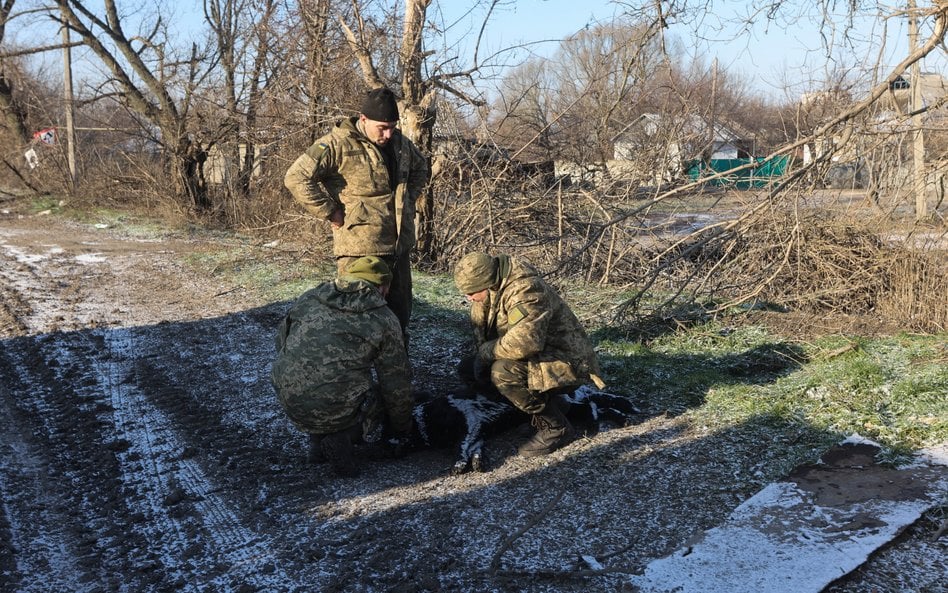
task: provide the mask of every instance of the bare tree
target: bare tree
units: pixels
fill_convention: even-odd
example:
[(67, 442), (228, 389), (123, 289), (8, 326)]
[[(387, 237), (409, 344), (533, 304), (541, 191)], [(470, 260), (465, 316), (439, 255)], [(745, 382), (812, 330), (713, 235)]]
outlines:
[(236, 180), (232, 188), (239, 198), (249, 195), (257, 151), (257, 119), (266, 81), (274, 74), (277, 52), (273, 42), (280, 37), (275, 29), (279, 3), (274, 0), (251, 2), (244, 0), (204, 0), (204, 14), (215, 39), (225, 105), (211, 105), (223, 111), (216, 131), (211, 133), (208, 144), (221, 142), (224, 146), (225, 164), (233, 164)]
[(580, 31), (564, 41), (554, 59), (558, 63), (557, 100), (556, 110), (567, 114), (563, 120), (561, 145), (572, 147), (570, 157), (577, 161), (595, 160), (601, 163), (611, 158), (613, 139), (618, 132), (638, 115), (641, 109), (640, 105), (652, 94), (665, 63), (658, 41), (661, 27), (661, 18), (654, 16), (628, 25), (621, 22), (606, 23)]
[(489, 125), (496, 143), (509, 149), (520, 158), (536, 160), (553, 160), (556, 156), (553, 135), (553, 119), (556, 115), (554, 106), (556, 90), (552, 65), (547, 59), (534, 58), (513, 69), (502, 79), (497, 97), (492, 106)]
[[(37, 141), (30, 136), (31, 118), (35, 123), (47, 126), (58, 119), (57, 107), (62, 103), (56, 98), (59, 83), (49, 83), (44, 75), (27, 59), (47, 52), (67, 50), (79, 44), (70, 42), (37, 45), (15, 46), (7, 41), (7, 31), (15, 31), (11, 25), (17, 24), (25, 28), (35, 26), (38, 20), (45, 18), (46, 8), (29, 5), (24, 9), (17, 5), (15, 0), (3, 0), (0, 4), (0, 58), (0, 128), (6, 132), (6, 144), (17, 158), (11, 160), (4, 155), (3, 160), (8, 169), (31, 187), (18, 163), (22, 161), (20, 155), (26, 146)], [(69, 167), (69, 177), (63, 179), (70, 185), (72, 166)], [(74, 163), (69, 152), (70, 166)]]
[(309, 140), (314, 141), (321, 132), (319, 128), (322, 114), (325, 109), (322, 99), (329, 95), (333, 86), (333, 81), (339, 79), (330, 71), (333, 60), (333, 48), (339, 45), (331, 42), (331, 10), (333, 2), (329, 0), (299, 0), (299, 13), (305, 35), (305, 45), (302, 52), (307, 58), (305, 70), (308, 75), (305, 87), (308, 93), (308, 110), (311, 121)]
[[(7, 67), (12, 58), (0, 58), (0, 112), (2, 125), (19, 145), (25, 145), (29, 140), (29, 135), (26, 126), (26, 113), (21, 103), (15, 98), (11, 79), (7, 72)], [(15, 5), (15, 0), (3, 0), (0, 10), (0, 45), (4, 39), (7, 25)]]
[(159, 133), (155, 140), (164, 150), (175, 194), (187, 197), (191, 207), (198, 211), (204, 211), (211, 207), (202, 174), (202, 166), (207, 155), (188, 127), (195, 91), (205, 79), (211, 65), (206, 50), (193, 41), (188, 52), (180, 57), (176, 56), (166, 34), (166, 23), (159, 17), (141, 23), (153, 27), (139, 34), (130, 34), (125, 31), (126, 22), (115, 0), (105, 0), (103, 14), (97, 13), (91, 4), (81, 0), (56, 0), (55, 4), (69, 28), (87, 45), (107, 69), (111, 76), (104, 86), (110, 90), (107, 94), (118, 98), (122, 105), (142, 118), (143, 122), (155, 127)]

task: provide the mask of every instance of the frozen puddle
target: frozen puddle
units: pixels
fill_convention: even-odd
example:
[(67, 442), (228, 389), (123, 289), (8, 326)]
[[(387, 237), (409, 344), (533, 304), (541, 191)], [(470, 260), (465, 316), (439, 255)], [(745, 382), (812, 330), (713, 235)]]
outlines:
[(630, 579), (642, 592), (715, 593), (771, 591), (817, 592), (864, 563), (872, 552), (891, 540), (948, 494), (948, 446), (922, 453), (915, 464), (901, 468), (882, 467), (874, 461), (879, 446), (853, 437), (827, 452), (819, 464), (799, 467), (784, 481), (771, 484), (738, 507), (721, 526), (708, 530), (671, 555), (651, 562), (642, 574)]

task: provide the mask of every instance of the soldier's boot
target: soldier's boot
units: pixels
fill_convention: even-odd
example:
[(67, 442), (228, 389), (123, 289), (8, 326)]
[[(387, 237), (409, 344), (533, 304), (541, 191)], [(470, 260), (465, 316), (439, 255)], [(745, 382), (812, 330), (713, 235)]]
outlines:
[(340, 477), (353, 477), (357, 476), (359, 472), (355, 460), (353, 447), (350, 430), (346, 430), (324, 436), (321, 441), (321, 448), (322, 452), (335, 474)]
[(537, 430), (536, 434), (519, 448), (518, 452), (521, 457), (532, 457), (546, 455), (568, 444), (574, 440), (576, 435), (575, 430), (565, 416), (557, 399), (552, 396), (541, 412), (532, 415), (531, 423)]
[(322, 435), (308, 434), (309, 442), (309, 447), (306, 459), (308, 463), (316, 464), (323, 463), (327, 461), (322, 449)]

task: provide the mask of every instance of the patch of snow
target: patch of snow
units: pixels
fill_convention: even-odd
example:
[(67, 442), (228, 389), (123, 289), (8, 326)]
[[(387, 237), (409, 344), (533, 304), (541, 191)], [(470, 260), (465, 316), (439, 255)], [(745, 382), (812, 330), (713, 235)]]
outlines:
[(917, 464), (942, 465), (948, 466), (948, 442), (946, 442), (920, 451), (917, 456)]
[(17, 262), (30, 265), (37, 263), (44, 260), (48, 259), (48, 255), (42, 254), (28, 253), (12, 245), (4, 244), (3, 247), (7, 254), (13, 257)]
[(591, 570), (602, 570), (605, 568), (594, 556), (588, 555), (582, 555), (581, 558), (587, 565)]
[(854, 445), (863, 444), (872, 446), (876, 448), (882, 448), (882, 446), (877, 442), (862, 436), (857, 433), (853, 433), (843, 440), (840, 444), (845, 445)]
[(76, 256), (75, 258), (77, 262), (84, 265), (88, 265), (106, 262), (107, 258), (100, 253), (92, 253), (88, 254), (81, 254)]
[[(802, 489), (794, 482), (778, 482), (769, 485), (735, 509), (722, 525), (706, 531), (689, 545), (666, 557), (651, 561), (643, 573), (629, 579), (644, 593), (673, 592), (680, 593), (770, 591), (793, 591), (799, 593), (817, 593), (834, 581), (863, 564), (873, 552), (891, 540), (932, 506), (939, 493), (948, 488), (948, 473), (933, 472), (927, 479), (927, 494), (912, 499), (896, 500), (877, 499), (836, 506), (825, 506), (817, 503), (812, 492)], [(854, 434), (843, 443), (867, 443), (866, 439)], [(853, 517), (867, 516), (873, 520), (865, 523), (855, 522)]]

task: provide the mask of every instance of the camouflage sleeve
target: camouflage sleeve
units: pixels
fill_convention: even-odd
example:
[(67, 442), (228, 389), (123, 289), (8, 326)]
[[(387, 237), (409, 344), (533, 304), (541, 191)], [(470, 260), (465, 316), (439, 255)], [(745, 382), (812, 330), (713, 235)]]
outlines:
[(295, 200), (299, 203), (309, 212), (319, 218), (328, 220), (333, 212), (342, 207), (318, 184), (329, 174), (338, 169), (336, 159), (337, 151), (330, 136), (325, 136), (318, 140), (291, 165), (285, 174), (284, 183)]
[(290, 318), (287, 314), (279, 323), (275, 337), (275, 348), (277, 352), (282, 352), (289, 332), (290, 324)]
[(378, 378), (382, 398), (388, 415), (389, 425), (395, 434), (403, 435), (411, 431), (413, 399), (412, 399), (408, 358), (405, 350), (400, 327), (396, 317), (386, 308), (381, 311), (387, 314), (383, 318), (378, 357), (375, 362), (375, 368)]
[(501, 306), (507, 317), (507, 332), (495, 342), (493, 352), (495, 359), (525, 360), (543, 351), (545, 345), (551, 317), (549, 300), (543, 286), (537, 281), (513, 283), (503, 291)]
[(487, 336), (487, 324), (488, 302), (477, 303), (472, 301), (470, 311), (470, 319), (475, 341), (475, 347), (478, 347), (494, 336)]
[(430, 172), (427, 160), (416, 146), (412, 143), (411, 150), (412, 165), (410, 169), (407, 187), (409, 196), (411, 203), (415, 202), (424, 189), (429, 179)]

